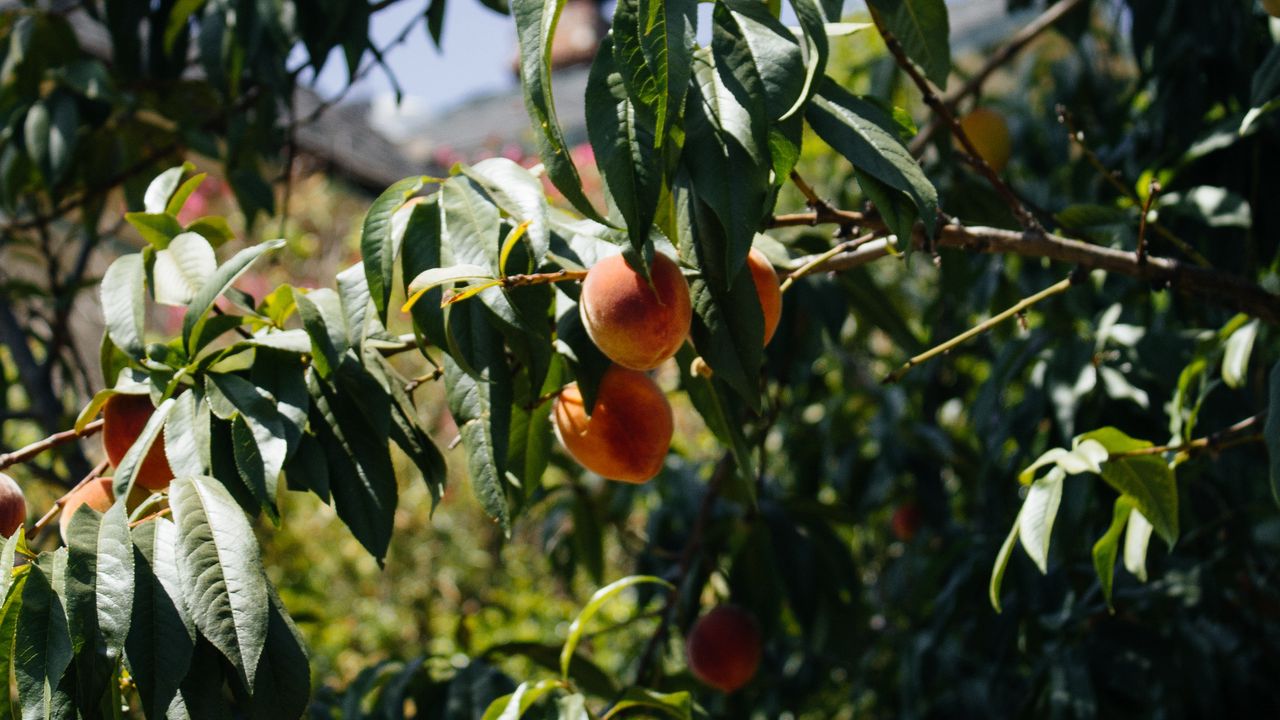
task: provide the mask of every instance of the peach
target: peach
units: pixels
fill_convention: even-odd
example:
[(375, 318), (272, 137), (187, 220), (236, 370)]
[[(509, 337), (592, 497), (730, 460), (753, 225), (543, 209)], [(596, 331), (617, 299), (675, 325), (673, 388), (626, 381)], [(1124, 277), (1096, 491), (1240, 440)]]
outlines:
[(75, 513), (83, 504), (100, 513), (105, 513), (115, 502), (113, 491), (113, 477), (103, 477), (93, 479), (73, 490), (66, 496), (60, 513), (59, 522), (60, 531), (65, 543), (71, 521)]
[(921, 523), (921, 515), (917, 503), (909, 501), (896, 508), (891, 519), (891, 527), (894, 537), (903, 542), (910, 542), (919, 530)]
[(602, 352), (618, 365), (635, 370), (651, 370), (676, 353), (687, 337), (692, 317), (689, 286), (675, 261), (656, 253), (651, 268), (652, 286), (619, 255), (612, 256), (596, 263), (589, 271), (583, 283), (579, 306), (583, 323), (591, 339)]
[(763, 342), (767, 346), (776, 331), (780, 319), (782, 296), (778, 277), (771, 263), (763, 253), (753, 248), (748, 255), (747, 262), (756, 291), (759, 298), (764, 320), (764, 331)]
[(727, 693), (733, 692), (747, 684), (754, 676), (761, 660), (762, 648), (761, 634), (755, 618), (750, 612), (732, 605), (722, 605), (712, 610), (697, 621), (688, 635), (686, 646), (689, 669), (701, 682)]
[(974, 110), (959, 121), (961, 126), (979, 154), (995, 172), (1000, 173), (1005, 169), (1012, 155), (1012, 143), (1009, 127), (1003, 116), (994, 110), (980, 107)]
[(0, 473), (0, 536), (8, 538), (13, 535), (23, 524), (26, 518), (26, 508), (25, 497), (19, 485), (8, 475)]
[[(110, 463), (118, 468), (126, 453), (138, 438), (155, 409), (147, 395), (117, 394), (110, 397), (103, 407), (103, 445)], [(174, 477), (165, 453), (163, 433), (152, 445), (135, 475), (134, 483), (149, 490), (164, 490)]]
[(552, 413), (558, 437), (573, 458), (584, 467), (608, 479), (638, 484), (652, 479), (662, 468), (674, 431), (672, 408), (655, 382), (644, 373), (614, 365), (607, 370), (600, 383), (593, 412), (588, 417), (577, 382), (569, 385), (558, 396)]

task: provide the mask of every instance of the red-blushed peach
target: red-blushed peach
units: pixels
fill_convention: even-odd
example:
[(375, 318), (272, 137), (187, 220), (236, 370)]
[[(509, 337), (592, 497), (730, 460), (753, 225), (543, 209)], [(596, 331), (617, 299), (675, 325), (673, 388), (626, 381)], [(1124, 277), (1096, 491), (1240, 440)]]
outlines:
[(0, 536), (10, 537), (22, 526), (26, 518), (26, 508), (25, 497), (19, 485), (8, 475), (0, 473)]
[(686, 647), (689, 669), (701, 682), (727, 693), (733, 692), (744, 686), (754, 677), (761, 659), (762, 651), (760, 630), (755, 618), (750, 612), (733, 605), (722, 605), (707, 613), (694, 624), (687, 639)]
[(661, 390), (645, 373), (614, 365), (610, 367), (601, 379), (593, 412), (588, 417), (577, 382), (562, 390), (555, 403), (553, 417), (558, 437), (573, 458), (584, 467), (608, 479), (639, 484), (652, 479), (662, 468), (674, 431), (672, 408)]
[(763, 341), (766, 346), (773, 337), (780, 319), (782, 298), (778, 276), (771, 263), (763, 253), (753, 247), (748, 256), (747, 263), (760, 303), (763, 315), (764, 327)]
[(103, 477), (93, 479), (70, 492), (67, 496), (60, 511), (59, 524), (60, 531), (65, 543), (71, 520), (75, 513), (83, 504), (100, 513), (105, 513), (115, 502), (113, 491), (113, 477)]
[(912, 540), (920, 528), (921, 522), (921, 515), (918, 505), (914, 502), (908, 501), (896, 508), (891, 518), (891, 528), (895, 537), (902, 542), (908, 542)]
[[(110, 463), (118, 468), (126, 453), (138, 438), (155, 409), (147, 395), (127, 394), (117, 394), (110, 397), (103, 407), (103, 445)], [(135, 475), (134, 483), (149, 490), (163, 490), (170, 484), (173, 474), (165, 454), (163, 433), (153, 443)]]
[(616, 364), (635, 370), (651, 370), (676, 353), (686, 339), (691, 325), (692, 313), (689, 286), (676, 263), (664, 255), (655, 254), (651, 267), (652, 286), (618, 254), (597, 262), (589, 271), (583, 283), (579, 306), (584, 326), (595, 345)]
[(995, 110), (979, 107), (959, 120), (961, 126), (979, 154), (996, 173), (1003, 172), (1012, 155), (1012, 143), (1009, 127), (1003, 116)]

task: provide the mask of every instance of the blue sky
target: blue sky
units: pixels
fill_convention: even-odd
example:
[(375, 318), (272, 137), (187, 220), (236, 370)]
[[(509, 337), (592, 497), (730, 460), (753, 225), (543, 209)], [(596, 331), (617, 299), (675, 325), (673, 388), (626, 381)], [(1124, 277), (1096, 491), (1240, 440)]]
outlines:
[[(450, 0), (446, 6), (442, 49), (437, 49), (421, 23), (412, 31), (407, 41), (393, 49), (386, 57), (404, 92), (412, 113), (424, 112), (430, 114), (452, 106), (472, 95), (482, 95), (515, 88), (517, 83), (510, 68), (516, 52), (515, 32), (512, 20), (485, 7), (477, 0)], [(385, 47), (409, 23), (421, 15), (427, 4), (426, 0), (407, 0), (391, 6), (375, 15), (372, 21), (372, 33), (378, 47)], [(375, 69), (347, 94), (350, 99), (369, 100), (392, 93), (392, 85), (380, 69)], [(317, 89), (327, 97), (339, 92), (345, 83), (347, 71), (339, 50), (335, 52), (318, 81)], [(708, 26), (711, 5), (702, 4), (698, 10), (706, 17), (699, 25)], [(788, 6), (783, 17), (784, 22), (794, 23)], [(845, 2), (850, 8), (861, 2)]]

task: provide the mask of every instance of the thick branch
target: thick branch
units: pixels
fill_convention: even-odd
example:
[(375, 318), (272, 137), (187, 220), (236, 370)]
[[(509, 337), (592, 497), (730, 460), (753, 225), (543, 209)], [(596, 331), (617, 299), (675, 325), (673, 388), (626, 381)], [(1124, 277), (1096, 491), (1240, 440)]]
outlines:
[(100, 419), (87, 424), (82, 431), (70, 430), (59, 432), (10, 453), (0, 455), (0, 470), (19, 463), (25, 462), (49, 449), (68, 442), (92, 435), (101, 430), (104, 422)]
[[(1047, 233), (1014, 231), (980, 226), (971, 227), (949, 224), (943, 227), (934, 245), (982, 253), (1019, 255), (1026, 257), (1038, 257), (1132, 277), (1256, 317), (1275, 325), (1280, 325), (1280, 297), (1238, 276), (1166, 258), (1150, 256), (1142, 264), (1135, 253), (1098, 246)], [(857, 224), (868, 229), (883, 228), (883, 224), (871, 216), (849, 211), (831, 211), (839, 218), (819, 219), (814, 212), (778, 216), (770, 223), (772, 227), (795, 226), (837, 222)], [(827, 271), (839, 271), (866, 264), (889, 254), (886, 240), (878, 240), (864, 245), (851, 252), (831, 258), (821, 269)], [(918, 225), (913, 240), (916, 247), (928, 248), (923, 230)], [(801, 267), (815, 259), (808, 257), (796, 260), (794, 267)]]
[[(966, 97), (979, 95), (983, 85), (992, 74), (1011, 60), (1035, 39), (1069, 13), (1083, 4), (1084, 0), (1060, 0), (1007, 40), (962, 87), (944, 96), (941, 100), (947, 108), (954, 112)], [(910, 152), (915, 156), (919, 155), (942, 126), (941, 120), (935, 118), (919, 132), (909, 145)]]

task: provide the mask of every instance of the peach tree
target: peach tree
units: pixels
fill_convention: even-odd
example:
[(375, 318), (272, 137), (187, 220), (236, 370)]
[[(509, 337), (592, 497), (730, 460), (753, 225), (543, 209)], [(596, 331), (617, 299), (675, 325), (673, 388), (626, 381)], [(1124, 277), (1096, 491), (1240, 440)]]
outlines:
[[(286, 243), (235, 237), (225, 218), (181, 215), (206, 177), (185, 163), (149, 172), (184, 149), (220, 158), (248, 218), (274, 201), (259, 171), (296, 80), (282, 59), (298, 43), (317, 69), (333, 49), (345, 50), (354, 81), (377, 4), (91, 3), (89, 16), (108, 30), (116, 64), (86, 58), (63, 15), (32, 8), (3, 15), (0, 178), (6, 245), (28, 243), (53, 260), (52, 236), (81, 232), (91, 253), (108, 189), (128, 180), (126, 223), (143, 244), (107, 265), (97, 289), (105, 323), (98, 360), (104, 382), (62, 431), (0, 457), (3, 470), (102, 431), (111, 460), (80, 473), (71, 459), (43, 468), (71, 489), (36, 520), (16, 528), (0, 550), (0, 673), (17, 691), (0, 693), (0, 717), (289, 717), (578, 718), (891, 714), (1033, 712), (1154, 714), (1161, 703), (1236, 709), (1280, 704), (1256, 670), (1278, 659), (1275, 498), (1280, 497), (1280, 364), (1276, 179), (1280, 28), (1253, 2), (1060, 1), (1043, 8), (957, 84), (943, 0), (871, 0), (864, 21), (847, 21), (840, 0), (720, 0), (620, 0), (585, 84), (585, 131), (605, 187), (603, 204), (588, 195), (558, 119), (549, 54), (564, 0), (511, 0), (521, 87), (539, 162), (490, 158), (399, 181), (379, 194), (363, 216), (357, 261), (319, 289), (286, 283), (255, 297), (236, 283)], [(571, 514), (575, 549), (551, 560), (601, 586), (556, 642), (507, 648), (529, 661), (521, 678), (478, 656), (441, 675), (419, 661), (372, 666), (344, 688), (314, 687), (305, 641), (261, 561), (286, 492), (314, 493), (380, 563), (396, 536), (397, 461), (439, 501), (446, 489), (446, 461), (465, 466), (472, 493), (502, 536), (551, 506)], [(585, 645), (603, 606), (627, 592), (657, 620), (621, 675), (601, 669)], [(687, 403), (718, 451), (671, 450), (670, 420), (637, 474), (603, 469), (651, 439), (671, 397)], [(999, 99), (1015, 122), (1008, 168), (966, 116), (998, 72), (1026, 91)], [(636, 513), (648, 514), (626, 578), (604, 577), (601, 545)], [(458, 445), (431, 438), (417, 390), (442, 382)], [(157, 125), (163, 151), (122, 164), (109, 147)], [(5, 345), (19, 371), (36, 343), (53, 359), (69, 342), (56, 334)], [(1053, 29), (1072, 61), (1015, 64)], [(111, 407), (122, 401), (143, 406), (115, 454)], [(622, 376), (611, 333), (629, 349), (661, 350)], [(180, 308), (181, 326), (170, 337), (147, 323), (157, 306)], [(238, 110), (211, 122), (182, 104), (187, 95)], [(587, 452), (568, 434), (605, 426), (610, 441)], [(420, 17), (438, 39), (445, 2), (431, 0)], [(678, 306), (687, 314), (648, 336), (642, 323)], [(653, 304), (633, 313), (587, 303), (630, 303), (632, 294)], [(201, 57), (201, 81), (180, 73), (191, 54)], [(592, 270), (613, 272), (593, 300)], [(1222, 83), (1206, 81), (1200, 67), (1225, 68)], [(62, 543), (45, 530), (61, 511)], [(23, 496), (5, 487), (5, 514)]]

